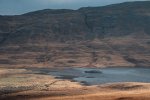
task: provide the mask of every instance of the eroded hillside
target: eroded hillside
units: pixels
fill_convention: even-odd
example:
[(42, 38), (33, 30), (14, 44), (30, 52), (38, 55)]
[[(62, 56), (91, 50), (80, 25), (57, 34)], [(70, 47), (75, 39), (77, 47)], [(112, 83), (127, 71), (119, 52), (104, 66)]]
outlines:
[(0, 65), (3, 67), (8, 67), (12, 66), (17, 67), (80, 67), (84, 66), (91, 67), (96, 66), (96, 67), (119, 66), (150, 66), (150, 4), (149, 0), (144, 2), (130, 2), (112, 5), (101, 7), (92, 7), (82, 8), (78, 10), (66, 10), (68, 9), (55, 10), (47, 9), (43, 10), (15, 16), (0, 16)]

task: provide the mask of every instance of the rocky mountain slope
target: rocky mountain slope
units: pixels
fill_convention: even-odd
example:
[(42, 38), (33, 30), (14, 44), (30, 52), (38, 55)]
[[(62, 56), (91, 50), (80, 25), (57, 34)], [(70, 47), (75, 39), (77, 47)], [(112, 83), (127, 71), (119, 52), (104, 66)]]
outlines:
[(119, 4), (115, 4), (102, 7), (89, 7), (81, 8), (77, 10), (59, 9), (58, 10), (48, 9), (27, 13), (22, 15), (10, 16), (0, 16), (0, 65), (3, 67), (8, 67), (12, 66), (17, 67), (73, 67), (83, 67), (81, 66), (91, 67), (95, 66), (96, 67), (119, 66), (150, 66), (150, 5), (150, 1), (144, 1), (140, 2), (128, 2)]

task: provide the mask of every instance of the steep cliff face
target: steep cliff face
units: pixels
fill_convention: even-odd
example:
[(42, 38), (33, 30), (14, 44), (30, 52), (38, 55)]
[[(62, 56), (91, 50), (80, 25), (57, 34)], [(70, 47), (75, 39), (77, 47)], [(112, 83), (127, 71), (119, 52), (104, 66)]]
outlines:
[(58, 67), (73, 66), (77, 67), (82, 66), (95, 66), (99, 67), (108, 66), (150, 66), (150, 8), (150, 1), (146, 1), (142, 2), (130, 2), (118, 4), (110, 5), (102, 7), (89, 7), (83, 8), (76, 10), (69, 10), (65, 9), (55, 10), (47, 9), (38, 11), (16, 16), (0, 16), (0, 64), (3, 66), (13, 66), (24, 67), (22, 66), (31, 67), (41, 66)]

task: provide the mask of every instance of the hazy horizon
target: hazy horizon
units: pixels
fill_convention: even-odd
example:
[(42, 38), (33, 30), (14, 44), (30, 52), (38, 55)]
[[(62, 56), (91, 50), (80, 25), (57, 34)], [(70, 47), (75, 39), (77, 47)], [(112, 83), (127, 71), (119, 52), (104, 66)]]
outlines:
[[(18, 15), (38, 10), (47, 9), (78, 9), (82, 7), (86, 7), (90, 6), (91, 7), (100, 6), (104, 6), (106, 5), (120, 3), (125, 2), (136, 1), (134, 0), (105, 0), (106, 1), (100, 0), (29, 0), (31, 1), (27, 0), (0, 0), (0, 15)], [(146, 0), (135, 0), (138, 1), (148, 1)]]

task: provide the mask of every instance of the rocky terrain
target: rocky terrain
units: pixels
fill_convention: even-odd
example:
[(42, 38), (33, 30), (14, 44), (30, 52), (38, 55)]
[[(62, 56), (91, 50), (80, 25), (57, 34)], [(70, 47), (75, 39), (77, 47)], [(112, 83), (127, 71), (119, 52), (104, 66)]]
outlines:
[(76, 10), (58, 9), (59, 10), (48, 9), (27, 13), (22, 15), (10, 16), (0, 16), (0, 66), (3, 67), (67, 67), (94, 67), (133, 66), (150, 66), (150, 5), (150, 1), (145, 1), (141, 2), (128, 2), (119, 4), (115, 4), (102, 7), (87, 7)]

